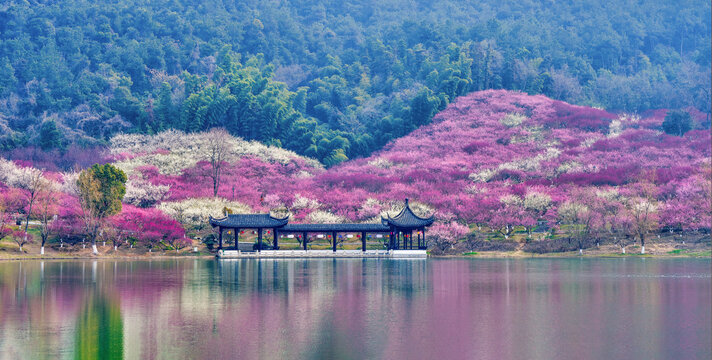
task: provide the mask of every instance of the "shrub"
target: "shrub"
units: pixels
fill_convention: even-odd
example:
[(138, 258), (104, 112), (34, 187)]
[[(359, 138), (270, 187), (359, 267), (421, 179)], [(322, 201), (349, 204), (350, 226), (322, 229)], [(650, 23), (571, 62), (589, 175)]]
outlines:
[(206, 245), (207, 249), (212, 251), (214, 248), (215, 244), (217, 244), (217, 240), (215, 235), (213, 234), (208, 234), (203, 238), (202, 243)]
[(671, 135), (682, 136), (687, 132), (692, 129), (692, 118), (688, 112), (679, 110), (674, 110), (668, 112), (663, 121), (662, 126), (664, 132)]

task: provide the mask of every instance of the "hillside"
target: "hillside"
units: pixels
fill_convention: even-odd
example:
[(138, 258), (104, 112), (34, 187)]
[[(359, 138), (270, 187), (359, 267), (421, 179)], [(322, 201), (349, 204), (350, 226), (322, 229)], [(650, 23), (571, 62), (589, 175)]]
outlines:
[(578, 104), (598, 106), (616, 111), (639, 112), (659, 108), (692, 108), (710, 113), (710, 5), (708, 1), (646, 1), (603, 3), (596, 1), (543, 1), (502, 3), (494, 0), (471, 2), (452, 0), (434, 2), (394, 0), (331, 1), (202, 1), (180, 0), (75, 1), (13, 0), (0, 4), (0, 151), (33, 146), (66, 153), (71, 145), (104, 145), (117, 132), (154, 134), (171, 128), (193, 133), (219, 126), (242, 138), (284, 147), (330, 166), (354, 158), (369, 156), (375, 150), (423, 125), (458, 96), (484, 89), (512, 89)]
[[(129, 175), (125, 198), (126, 210), (135, 216), (171, 217), (191, 234), (205, 234), (208, 216), (220, 216), (225, 209), (239, 213), (275, 211), (290, 213), (294, 222), (379, 222), (379, 216), (399, 209), (404, 198), (409, 198), (418, 213), (436, 215), (438, 222), (431, 231), (434, 246), (445, 247), (464, 237), (506, 243), (512, 236), (555, 240), (564, 234), (571, 247), (571, 239), (626, 242), (659, 234), (697, 233), (710, 230), (710, 130), (690, 130), (682, 136), (669, 135), (660, 130), (666, 111), (652, 111), (646, 116), (618, 115), (597, 109), (572, 105), (544, 97), (509, 91), (489, 90), (463, 96), (434, 117), (433, 122), (391, 143), (371, 157), (349, 161), (325, 170), (319, 162), (289, 151), (227, 136), (220, 141), (228, 148), (217, 197), (213, 197), (214, 185), (210, 177), (210, 164), (204, 160), (212, 133), (188, 134), (172, 130), (153, 135), (119, 135), (112, 138), (110, 149), (103, 161), (112, 163)], [(27, 169), (3, 159), (0, 181), (5, 204), (17, 203), (21, 212)], [(43, 175), (63, 191), (60, 214), (70, 219), (79, 216), (73, 186), (77, 174), (46, 171)], [(166, 216), (142, 210), (155, 207)], [(697, 114), (696, 125), (705, 120), (704, 114)]]
[[(660, 131), (665, 111), (652, 112), (646, 117), (617, 115), (601, 110), (571, 105), (544, 97), (506, 91), (484, 91), (462, 97), (436, 116), (433, 122), (390, 144), (369, 158), (350, 161), (326, 170), (294, 154), (274, 156), (266, 148), (244, 155), (226, 170), (220, 197), (239, 202), (254, 212), (287, 207), (296, 220), (325, 221), (371, 221), (383, 211), (396, 210), (399, 202), (408, 197), (421, 204), (423, 212), (434, 212), (442, 220), (452, 219), (462, 224), (479, 224), (497, 228), (534, 225), (537, 220), (559, 221), (558, 207), (579, 204), (591, 207), (607, 205), (624, 206), (626, 201), (645, 198), (655, 202), (660, 226), (681, 227), (688, 229), (709, 228), (709, 212), (704, 211), (709, 200), (710, 136), (709, 130), (692, 130), (681, 137), (668, 135)], [(189, 166), (166, 169), (158, 161), (142, 160), (141, 164), (157, 165), (137, 168), (143, 179), (153, 184), (170, 185), (168, 202), (195, 197), (208, 197), (213, 184), (194, 175), (199, 167)], [(174, 144), (195, 142), (192, 138), (169, 133), (158, 137)], [(115, 144), (113, 152), (131, 150)], [(118, 162), (119, 167), (128, 169), (126, 162)], [(170, 153), (170, 144), (160, 150)], [(600, 226), (606, 226), (606, 220), (600, 219)], [(120, 136), (113, 143), (121, 143)]]

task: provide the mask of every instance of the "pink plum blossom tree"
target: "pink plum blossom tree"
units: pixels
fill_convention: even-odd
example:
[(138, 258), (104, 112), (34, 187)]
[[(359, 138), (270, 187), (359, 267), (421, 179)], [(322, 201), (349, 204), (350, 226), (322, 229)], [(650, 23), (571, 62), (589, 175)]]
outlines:
[(9, 236), (13, 242), (14, 241), (19, 247), (19, 252), (23, 253), (23, 246), (27, 244), (35, 242), (34, 241), (34, 237), (33, 235), (20, 230), (16, 230), (11, 232)]
[(456, 244), (458, 240), (464, 237), (469, 232), (469, 228), (466, 226), (453, 221), (454, 222), (442, 223), (436, 223), (428, 230), (427, 241), (435, 246), (435, 248), (441, 251), (451, 248)]

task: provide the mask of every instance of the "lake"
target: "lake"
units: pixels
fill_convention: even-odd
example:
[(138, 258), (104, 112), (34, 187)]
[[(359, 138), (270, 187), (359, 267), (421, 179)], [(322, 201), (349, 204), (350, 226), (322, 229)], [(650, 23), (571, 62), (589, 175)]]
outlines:
[(710, 359), (712, 353), (712, 296), (710, 259), (596, 258), (564, 259), (456, 259), (380, 260), (376, 259), (246, 260), (180, 259), (141, 261), (25, 261), (0, 263), (0, 359), (82, 358), (125, 359), (288, 359), (292, 358), (339, 359)]

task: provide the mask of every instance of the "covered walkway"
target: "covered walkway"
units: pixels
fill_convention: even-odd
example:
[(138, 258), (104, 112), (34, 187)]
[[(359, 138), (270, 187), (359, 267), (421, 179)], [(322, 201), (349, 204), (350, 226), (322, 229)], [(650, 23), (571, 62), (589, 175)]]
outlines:
[[(420, 217), (413, 213), (406, 198), (404, 208), (394, 217), (381, 217), (381, 223), (345, 223), (323, 224), (288, 224), (288, 217), (280, 218), (273, 217), (269, 214), (230, 214), (220, 219), (210, 218), (210, 225), (219, 228), (218, 239), (218, 249), (223, 250), (223, 230), (228, 229), (233, 229), (235, 246), (234, 250), (238, 250), (239, 238), (240, 231), (246, 229), (257, 229), (257, 252), (263, 251), (263, 229), (270, 229), (273, 235), (272, 244), (272, 250), (279, 250), (279, 234), (288, 234), (295, 235), (301, 246), (306, 252), (309, 241), (309, 234), (326, 234), (331, 241), (333, 254), (337, 252), (337, 244), (341, 242), (337, 236), (340, 233), (357, 233), (361, 241), (361, 252), (366, 252), (366, 239), (369, 234), (386, 234), (384, 245), (385, 250), (423, 250), (427, 248), (427, 243), (425, 237), (425, 228), (431, 225), (434, 220), (432, 216), (428, 218)], [(417, 242), (413, 242), (413, 235), (415, 230)]]

